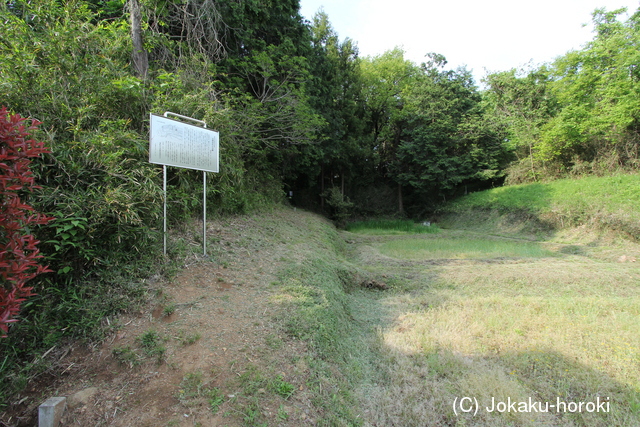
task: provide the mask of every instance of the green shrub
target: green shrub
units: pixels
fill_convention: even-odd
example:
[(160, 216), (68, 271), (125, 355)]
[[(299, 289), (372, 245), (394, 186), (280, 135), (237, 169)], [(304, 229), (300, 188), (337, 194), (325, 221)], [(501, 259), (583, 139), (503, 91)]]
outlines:
[(329, 215), (331, 219), (333, 219), (338, 227), (345, 227), (348, 218), (352, 215), (355, 205), (347, 196), (343, 195), (338, 187), (332, 187), (324, 192), (321, 196), (325, 198), (325, 202), (329, 209)]

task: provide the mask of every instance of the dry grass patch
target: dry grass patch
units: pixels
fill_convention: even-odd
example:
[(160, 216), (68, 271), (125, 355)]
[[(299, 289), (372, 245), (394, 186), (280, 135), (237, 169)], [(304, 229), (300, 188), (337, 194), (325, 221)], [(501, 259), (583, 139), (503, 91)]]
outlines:
[(547, 299), (536, 297), (521, 297), (506, 299), (495, 296), (450, 302), (437, 308), (403, 315), (395, 326), (383, 334), (384, 343), (389, 347), (407, 354), (426, 354), (442, 349), (468, 356), (494, 356), (509, 352), (528, 352), (548, 348), (587, 367), (603, 372), (622, 383), (637, 387), (640, 383), (640, 372), (637, 368), (640, 361), (640, 307), (637, 301), (630, 301), (625, 298), (612, 298), (605, 300), (596, 297)]
[[(429, 265), (421, 264), (403, 265), (402, 274), (411, 278), (404, 291), (384, 298), (380, 303), (397, 314), (392, 324), (379, 330), (379, 347), (385, 361), (381, 366), (385, 378), (364, 392), (377, 403), (366, 407), (372, 425), (566, 426), (640, 426), (640, 327), (640, 270), (632, 263), (608, 262), (598, 255), (599, 248), (593, 247), (588, 251), (567, 250), (565, 245), (533, 244), (511, 241), (495, 253), (496, 239), (487, 239), (487, 246), (469, 244), (470, 239), (450, 238), (446, 236), (433, 239), (420, 239), (420, 245), (403, 245), (408, 239), (396, 239), (376, 246), (387, 256), (396, 248), (415, 252), (412, 259), (434, 257), (465, 259), (467, 261)], [(609, 412), (569, 411), (521, 411), (489, 412), (492, 402), (513, 401), (556, 404), (558, 399), (563, 402), (608, 402)], [(454, 401), (466, 396), (478, 399), (480, 409), (477, 414), (454, 412)], [(425, 242), (433, 248), (448, 247), (449, 254), (431, 253), (423, 247)], [(534, 255), (527, 247), (521, 251), (518, 246), (534, 246), (540, 255)], [(513, 257), (504, 257), (505, 251), (512, 251)], [(380, 263), (389, 259), (380, 255)]]
[(421, 295), (426, 298), (435, 294), (464, 298), (494, 294), (509, 297), (525, 295), (551, 298), (562, 297), (572, 297), (577, 295), (636, 297), (640, 296), (640, 269), (634, 264), (607, 263), (589, 260), (576, 260), (577, 257), (565, 257), (565, 259), (546, 259), (521, 262), (498, 263), (487, 265), (469, 264), (432, 268), (422, 273), (438, 276)]

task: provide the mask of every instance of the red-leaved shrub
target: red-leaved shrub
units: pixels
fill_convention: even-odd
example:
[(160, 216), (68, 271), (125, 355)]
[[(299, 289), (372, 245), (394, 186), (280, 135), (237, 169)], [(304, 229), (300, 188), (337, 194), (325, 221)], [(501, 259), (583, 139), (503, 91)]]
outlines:
[(31, 225), (48, 223), (52, 218), (36, 212), (33, 208), (21, 200), (19, 192), (30, 191), (39, 187), (34, 184), (34, 178), (30, 168), (30, 159), (49, 152), (42, 142), (38, 142), (31, 138), (29, 131), (35, 130), (40, 123), (33, 120), (29, 127), (25, 127), (25, 119), (16, 114), (12, 116), (4, 106), (0, 110), (0, 337), (6, 337), (10, 324), (17, 321), (16, 317), (19, 312), (21, 303), (28, 297), (34, 295), (32, 287), (25, 286), (28, 281), (41, 273), (51, 271), (45, 266), (38, 265), (37, 259), (42, 258), (37, 247), (38, 242), (29, 231)]

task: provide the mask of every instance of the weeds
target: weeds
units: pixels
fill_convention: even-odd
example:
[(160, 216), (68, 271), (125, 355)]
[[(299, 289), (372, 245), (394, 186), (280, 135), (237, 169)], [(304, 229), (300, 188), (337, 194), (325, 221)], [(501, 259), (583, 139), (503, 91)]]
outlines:
[(183, 405), (188, 406), (190, 405), (192, 400), (198, 398), (203, 397), (205, 393), (203, 392), (205, 391), (202, 382), (203, 374), (200, 372), (193, 373), (187, 373), (183, 378), (181, 382), (178, 394), (178, 398)]
[(255, 425), (259, 419), (261, 415), (260, 407), (257, 399), (250, 399), (250, 402), (244, 407), (243, 412), (244, 416), (243, 417), (243, 421), (249, 425)]
[(203, 376), (202, 372), (194, 372), (192, 373), (187, 373), (183, 378), (181, 382), (177, 397), (181, 404), (186, 407), (190, 407), (195, 406), (205, 401), (213, 414), (216, 414), (225, 400), (223, 393), (219, 388), (203, 384)]
[(276, 378), (270, 381), (269, 388), (273, 390), (277, 394), (285, 399), (285, 400), (292, 396), (295, 390), (295, 386), (290, 383), (285, 381), (281, 375), (278, 375)]
[(135, 340), (140, 344), (140, 345), (144, 354), (147, 356), (152, 357), (156, 359), (156, 363), (160, 364), (164, 359), (166, 348), (162, 344), (165, 340), (155, 331), (151, 330), (146, 332)]
[(288, 420), (289, 416), (284, 406), (285, 405), (280, 405), (277, 414), (278, 419), (284, 421)]
[(170, 316), (174, 313), (175, 313), (177, 306), (175, 303), (170, 303), (164, 307), (163, 310), (163, 315), (166, 316)]
[(117, 347), (112, 350), (112, 355), (119, 363), (123, 365), (127, 365), (131, 368), (140, 365), (142, 360), (140, 356), (129, 346), (123, 347)]
[(183, 331), (179, 331), (178, 336), (175, 338), (179, 340), (179, 341), (181, 345), (185, 346), (194, 344), (196, 342), (201, 339), (201, 334), (199, 333), (187, 334)]
[[(127, 365), (132, 368), (141, 364), (144, 360), (144, 356), (147, 356), (155, 358), (157, 363), (162, 363), (166, 349), (162, 344), (163, 340), (157, 332), (152, 330), (146, 332), (135, 340), (139, 344), (140, 348), (137, 350), (129, 346), (117, 347), (112, 350), (112, 355), (120, 364)], [(140, 355), (139, 351), (141, 351), (143, 355)]]
[(225, 400), (224, 396), (220, 390), (220, 389), (214, 387), (209, 389), (206, 395), (210, 409), (213, 414), (217, 414), (219, 410), (221, 405), (223, 404)]
[(138, 339), (146, 354), (150, 356), (156, 356), (159, 360), (163, 358), (166, 348), (162, 344), (163, 339), (160, 336), (156, 331), (150, 330), (141, 335)]

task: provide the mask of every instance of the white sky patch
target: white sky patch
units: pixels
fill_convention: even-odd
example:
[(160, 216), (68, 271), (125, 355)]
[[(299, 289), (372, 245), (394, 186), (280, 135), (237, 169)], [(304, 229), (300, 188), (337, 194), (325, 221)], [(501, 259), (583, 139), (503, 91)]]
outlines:
[(397, 46), (405, 50), (407, 58), (418, 64), (422, 62), (427, 53), (434, 52), (444, 55), (448, 61), (448, 69), (466, 65), (472, 71), (477, 82), (489, 72), (501, 71), (524, 66), (529, 63), (535, 66), (549, 62), (571, 50), (578, 50), (593, 38), (592, 13), (596, 8), (605, 8), (608, 12), (625, 6), (631, 14), (640, 7), (639, 0), (427, 0), (301, 0), (301, 14), (310, 21), (319, 8), (323, 7), (341, 40), (348, 37), (357, 42), (361, 56), (378, 55)]

